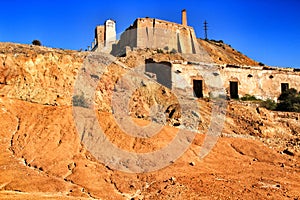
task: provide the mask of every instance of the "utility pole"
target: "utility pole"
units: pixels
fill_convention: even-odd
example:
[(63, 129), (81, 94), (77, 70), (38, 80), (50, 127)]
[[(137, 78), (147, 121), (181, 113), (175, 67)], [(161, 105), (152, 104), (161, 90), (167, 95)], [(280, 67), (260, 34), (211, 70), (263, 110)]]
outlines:
[(207, 24), (208, 24), (206, 20), (205, 19), (204, 24), (205, 38), (205, 40), (208, 40), (207, 33), (208, 28)]

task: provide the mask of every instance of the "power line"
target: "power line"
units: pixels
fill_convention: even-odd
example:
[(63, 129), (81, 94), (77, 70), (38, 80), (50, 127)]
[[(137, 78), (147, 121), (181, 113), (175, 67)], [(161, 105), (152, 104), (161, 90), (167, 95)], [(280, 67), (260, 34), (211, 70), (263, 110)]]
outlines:
[(206, 41), (208, 39), (207, 34), (208, 27), (207, 24), (208, 24), (206, 20), (205, 19), (204, 24), (205, 38)]

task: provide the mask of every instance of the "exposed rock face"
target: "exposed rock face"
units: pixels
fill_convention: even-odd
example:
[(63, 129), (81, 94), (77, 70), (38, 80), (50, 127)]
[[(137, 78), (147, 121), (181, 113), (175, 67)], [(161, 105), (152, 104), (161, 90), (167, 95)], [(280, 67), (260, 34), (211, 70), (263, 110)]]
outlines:
[(40, 104), (57, 105), (71, 105), (71, 99), (73, 91), (73, 84), (78, 70), (82, 65), (83, 60), (88, 53), (81, 53), (74, 51), (66, 51), (42, 47), (21, 45), (8, 43), (1, 43), (0, 52), (0, 94), (7, 97), (20, 99)]
[[(210, 199), (232, 198), (255, 199), (273, 198), (279, 199), (300, 197), (299, 174), (300, 159), (299, 154), (299, 115), (295, 113), (272, 112), (259, 107), (255, 104), (248, 102), (229, 101), (224, 128), (216, 146), (205, 159), (199, 159), (198, 155), (211, 122), (212, 101), (197, 100), (200, 110), (194, 114), (200, 116), (199, 131), (188, 150), (177, 160), (169, 166), (158, 171), (138, 174), (123, 173), (110, 168), (95, 159), (82, 143), (74, 123), (71, 104), (74, 82), (87, 53), (83, 53), (4, 43), (0, 43), (0, 120), (0, 198), (35, 199), (68, 199), (72, 198), (117, 199), (198, 199), (204, 196)], [(178, 129), (165, 125), (162, 130), (150, 138), (135, 138), (122, 131), (114, 119), (110, 103), (113, 91), (128, 87), (124, 81), (119, 88), (114, 88), (121, 76), (136, 66), (145, 64), (145, 57), (152, 57), (157, 60), (181, 60), (180, 55), (158, 54), (149, 51), (133, 53), (117, 60), (109, 66), (107, 72), (103, 74), (97, 88), (95, 110), (100, 125), (105, 132), (108, 140), (121, 149), (132, 152), (144, 153), (161, 149), (170, 143), (177, 134)], [(135, 91), (130, 100), (129, 113), (137, 124), (144, 127), (149, 123), (151, 107), (157, 104), (164, 110), (170, 125), (177, 123), (183, 113), (174, 95), (166, 88), (148, 81), (142, 84)]]

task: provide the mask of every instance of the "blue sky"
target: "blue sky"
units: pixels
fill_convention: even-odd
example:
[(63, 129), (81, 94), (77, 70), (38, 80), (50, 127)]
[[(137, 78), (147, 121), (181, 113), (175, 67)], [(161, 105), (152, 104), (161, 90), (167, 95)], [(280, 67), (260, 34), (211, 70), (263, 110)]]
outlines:
[(1, 0), (0, 25), (0, 42), (13, 42), (29, 44), (35, 39), (39, 39), (45, 46), (70, 49), (86, 49), (93, 39), (95, 26), (101, 24), (107, 19), (111, 18), (117, 21), (117, 33), (124, 31), (137, 17), (149, 17), (162, 19), (174, 22), (181, 23), (181, 9), (187, 9), (188, 24), (194, 27), (196, 32), (197, 36), (203, 38), (204, 34), (203, 29), (203, 24), (204, 20), (208, 21), (209, 28), (208, 35), (209, 39), (222, 40), (251, 58), (269, 65), (276, 66), (300, 68), (300, 0), (294, 0), (181, 0), (165, 1), (167, 0), (111, 1), (105, 1), (97, 0), (93, 1), (85, 0), (55, 0), (49, 1), (43, 0), (37, 1), (15, 0)]

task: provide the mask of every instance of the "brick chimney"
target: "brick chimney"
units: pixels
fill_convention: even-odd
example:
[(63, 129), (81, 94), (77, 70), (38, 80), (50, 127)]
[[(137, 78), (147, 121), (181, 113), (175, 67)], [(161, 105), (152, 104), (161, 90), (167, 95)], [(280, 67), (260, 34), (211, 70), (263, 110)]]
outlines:
[(187, 26), (187, 20), (186, 11), (184, 8), (182, 11), (182, 24), (183, 26)]

